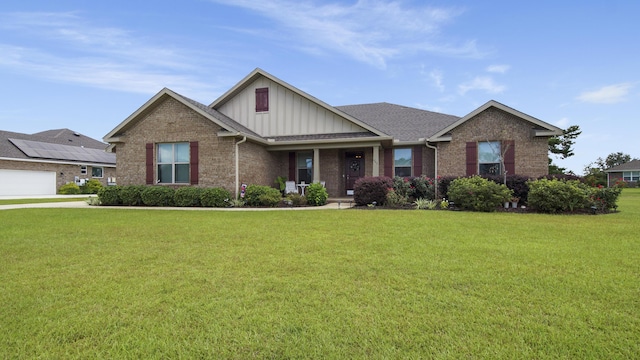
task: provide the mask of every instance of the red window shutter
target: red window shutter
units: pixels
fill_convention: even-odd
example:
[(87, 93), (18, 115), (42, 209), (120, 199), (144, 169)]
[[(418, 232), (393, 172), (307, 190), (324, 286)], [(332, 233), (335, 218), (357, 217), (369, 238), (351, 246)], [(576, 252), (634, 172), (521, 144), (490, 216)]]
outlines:
[(199, 173), (199, 155), (198, 142), (197, 141), (193, 142), (190, 142), (190, 185), (197, 185), (199, 181), (198, 175)]
[(422, 151), (423, 147), (419, 145), (418, 146), (414, 146), (413, 151), (413, 176), (418, 177), (422, 175)]
[(146, 146), (146, 184), (150, 185), (154, 184), (154, 144), (152, 143), (147, 143)]
[(477, 174), (477, 163), (478, 159), (477, 148), (477, 142), (466, 142), (466, 176), (471, 176)]
[(288, 180), (291, 181), (296, 181), (296, 153), (294, 152), (289, 152), (289, 163)]
[(507, 141), (503, 141), (501, 146), (506, 150), (504, 156), (504, 160), (505, 170), (507, 171), (507, 175), (515, 175), (515, 141), (511, 140)]
[(255, 90), (256, 98), (256, 112), (260, 112), (269, 111), (269, 88), (258, 88)]
[(384, 176), (391, 177), (393, 177), (394, 173), (393, 169), (394, 169), (393, 149), (389, 148), (385, 148), (387, 149), (384, 149)]

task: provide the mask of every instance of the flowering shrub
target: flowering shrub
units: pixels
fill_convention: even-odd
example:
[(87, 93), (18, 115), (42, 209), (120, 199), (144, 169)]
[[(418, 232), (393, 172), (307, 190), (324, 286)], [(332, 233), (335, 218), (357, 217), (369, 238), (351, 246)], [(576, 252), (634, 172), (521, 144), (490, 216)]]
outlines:
[(419, 198), (428, 199), (435, 199), (435, 194), (434, 179), (425, 176), (421, 176), (410, 179), (410, 185), (411, 191), (409, 196), (414, 199), (421, 199)]
[(622, 191), (622, 187), (618, 187), (606, 188), (601, 186), (597, 186), (599, 187), (592, 188), (589, 196), (590, 206), (595, 207), (595, 210), (599, 212), (607, 212), (613, 209), (617, 209), (617, 200), (619, 196)]
[(393, 188), (393, 180), (388, 177), (381, 176), (379, 177), (365, 177), (358, 179), (354, 185), (354, 202), (359, 206), (363, 206), (375, 203), (378, 205), (383, 205), (386, 201), (386, 196), (389, 189)]
[(497, 184), (494, 182), (478, 176), (474, 176), (469, 178), (462, 178), (452, 181), (450, 185), (448, 194), (449, 200), (454, 202), (456, 206), (462, 209), (467, 210), (489, 212), (494, 211), (505, 202), (512, 198), (512, 191), (502, 184)]

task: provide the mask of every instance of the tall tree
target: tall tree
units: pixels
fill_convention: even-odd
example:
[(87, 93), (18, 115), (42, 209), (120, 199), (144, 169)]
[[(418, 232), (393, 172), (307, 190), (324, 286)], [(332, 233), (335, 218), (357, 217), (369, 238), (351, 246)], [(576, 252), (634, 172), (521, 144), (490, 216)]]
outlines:
[[(582, 132), (578, 125), (570, 125), (567, 129), (563, 130), (563, 134), (556, 136), (550, 138), (548, 142), (549, 152), (555, 155), (561, 159), (564, 159), (574, 155), (573, 147), (576, 139)], [(555, 165), (551, 157), (549, 157), (549, 174), (561, 174), (566, 172), (566, 169)]]

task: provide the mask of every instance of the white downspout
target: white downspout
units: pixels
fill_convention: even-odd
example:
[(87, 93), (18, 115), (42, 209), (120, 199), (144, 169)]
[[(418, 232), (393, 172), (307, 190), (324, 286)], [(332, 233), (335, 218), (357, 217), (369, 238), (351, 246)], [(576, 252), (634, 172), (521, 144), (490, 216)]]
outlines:
[(242, 140), (236, 142), (235, 147), (235, 196), (236, 200), (238, 197), (238, 193), (240, 185), (239, 182), (239, 145), (245, 142), (246, 142), (247, 138), (245, 135)]
[(435, 199), (439, 199), (438, 188), (438, 151), (437, 146), (433, 146), (429, 145), (428, 141), (425, 142), (426, 147), (430, 148), (434, 150), (434, 167), (435, 171), (434, 176), (435, 184), (434, 182)]

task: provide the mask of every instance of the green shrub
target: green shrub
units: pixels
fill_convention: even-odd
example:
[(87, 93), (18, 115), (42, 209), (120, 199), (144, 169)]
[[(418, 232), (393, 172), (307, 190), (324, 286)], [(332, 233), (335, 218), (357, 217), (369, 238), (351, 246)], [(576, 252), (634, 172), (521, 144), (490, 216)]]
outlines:
[(418, 198), (413, 203), (416, 209), (420, 209), (433, 210), (438, 206), (438, 202), (432, 199)]
[(82, 194), (97, 194), (99, 190), (103, 187), (102, 183), (99, 180), (95, 179), (91, 179), (87, 181), (86, 180), (85, 184), (80, 187), (80, 190)]
[(449, 184), (448, 196), (449, 200), (454, 202), (456, 206), (464, 210), (489, 212), (494, 211), (505, 202), (512, 198), (512, 191), (502, 184), (497, 184), (494, 182), (478, 176), (474, 176), (469, 178), (460, 178), (453, 181)]
[(615, 186), (610, 188), (600, 187), (591, 188), (591, 191), (589, 197), (590, 202), (590, 206), (595, 207), (596, 211), (601, 212), (607, 212), (613, 209), (617, 209), (617, 200), (622, 191), (622, 187)]
[(142, 197), (141, 196), (142, 192), (147, 188), (143, 185), (129, 185), (127, 186), (122, 186), (119, 193), (121, 204), (128, 206), (139, 206), (143, 205)]
[(582, 183), (576, 180), (543, 179), (529, 181), (528, 205), (541, 212), (552, 213), (556, 213), (570, 211), (574, 211), (586, 208), (590, 204), (589, 197), (591, 191), (588, 185)]
[(328, 194), (324, 186), (320, 183), (313, 183), (307, 187), (305, 194), (306, 199), (308, 204), (312, 206), (321, 206), (326, 204), (328, 198)]
[(231, 196), (230, 192), (225, 189), (221, 188), (217, 188), (209, 188), (203, 189), (200, 195), (200, 201), (202, 206), (209, 207), (225, 207), (230, 206), (230, 202)]
[(165, 186), (148, 186), (141, 192), (141, 198), (144, 205), (149, 206), (174, 206), (174, 195), (175, 191), (173, 188)]
[(59, 194), (67, 195), (71, 195), (80, 194), (81, 191), (79, 186), (75, 183), (71, 182), (61, 186), (59, 190)]
[(114, 206), (121, 205), (121, 201), (120, 196), (121, 186), (108, 186), (101, 188), (98, 192), (98, 198), (101, 204), (105, 206)]
[[(392, 179), (393, 183), (392, 189), (398, 197), (403, 198), (407, 198), (410, 196), (411, 188), (411, 184), (409, 178), (405, 178), (397, 176)], [(387, 195), (388, 197), (388, 192)]]
[(203, 188), (188, 186), (177, 188), (174, 194), (174, 202), (175, 206), (182, 207), (197, 207), (201, 206), (201, 201), (200, 199)]
[(435, 199), (435, 193), (434, 180), (425, 176), (421, 176), (419, 177), (415, 177), (410, 180), (410, 189), (409, 197), (415, 199)]
[(400, 208), (404, 206), (408, 203), (408, 198), (407, 196), (397, 192), (393, 189), (389, 189), (387, 193), (385, 201), (386, 206), (393, 208)]
[(374, 205), (383, 205), (386, 201), (386, 197), (388, 190), (393, 188), (393, 180), (388, 177), (380, 176), (382, 177), (364, 177), (357, 180), (354, 185), (354, 202), (359, 206), (363, 206), (371, 204)]
[(292, 206), (302, 206), (307, 205), (307, 198), (297, 193), (291, 193), (286, 196), (286, 200), (290, 202)]
[(268, 186), (256, 185), (248, 185), (245, 191), (245, 196), (244, 200), (248, 206), (274, 206), (278, 204), (281, 200), (281, 196), (280, 191), (276, 189)]

